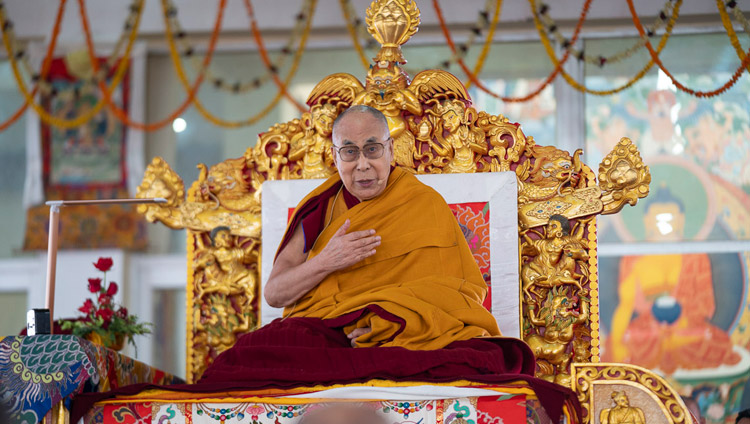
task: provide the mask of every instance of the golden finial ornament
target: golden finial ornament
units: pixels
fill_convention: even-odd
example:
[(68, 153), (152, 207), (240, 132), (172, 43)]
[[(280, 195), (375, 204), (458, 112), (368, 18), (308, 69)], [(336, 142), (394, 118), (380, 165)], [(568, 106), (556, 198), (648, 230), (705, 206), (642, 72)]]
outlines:
[(375, 62), (393, 62), (401, 64), (407, 63), (401, 52), (401, 45), (405, 44), (417, 31), (420, 23), (420, 11), (413, 0), (375, 0), (366, 11), (366, 20), (368, 31), (382, 46), (375, 58)]

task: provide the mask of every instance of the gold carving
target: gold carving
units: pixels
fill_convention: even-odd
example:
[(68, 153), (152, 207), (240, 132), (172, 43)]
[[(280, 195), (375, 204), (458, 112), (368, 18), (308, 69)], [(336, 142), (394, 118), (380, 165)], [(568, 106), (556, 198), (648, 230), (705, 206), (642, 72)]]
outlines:
[[(425, 151), (417, 156), (422, 161), (418, 168), (418, 172), (445, 173), (472, 173), (483, 167), (477, 165), (488, 152), (484, 131), (476, 126), (477, 113), (474, 108), (466, 107), (464, 101), (456, 99), (445, 99), (436, 104), (435, 108), (427, 111), (426, 116), (418, 125), (417, 138), (420, 142), (416, 152)], [(424, 142), (426, 148), (421, 147)]]
[(600, 189), (595, 186), (575, 190), (572, 192), (561, 197), (556, 197), (550, 200), (529, 203), (519, 206), (519, 218), (524, 228), (530, 228), (542, 225), (547, 222), (552, 215), (559, 214), (571, 219), (600, 213), (603, 209), (603, 205), (601, 199), (602, 194)]
[(599, 167), (599, 184), (603, 193), (602, 200), (604, 205), (603, 214), (611, 214), (619, 212), (625, 204), (635, 205), (639, 198), (648, 196), (651, 179), (649, 168), (643, 162), (637, 148), (630, 139), (623, 137), (609, 154), (604, 158)]
[[(245, 311), (249, 314), (254, 300), (257, 286), (256, 276), (248, 269), (247, 265), (256, 266), (258, 257), (257, 241), (250, 239), (248, 245), (243, 247), (237, 245), (230, 232), (229, 227), (216, 227), (211, 234), (211, 246), (204, 246), (200, 240), (193, 266), (196, 278), (196, 294), (199, 299), (209, 294), (218, 293), (225, 296), (242, 295), (244, 299), (239, 303), (241, 311)], [(243, 318), (243, 322), (249, 320)]]
[(307, 179), (326, 178), (335, 172), (330, 146), (333, 123), (339, 112), (337, 105), (329, 103), (312, 105), (310, 112), (303, 113), (301, 120), (303, 124), (304, 132), (296, 134), (291, 138), (291, 149), (289, 155), (289, 161), (303, 161), (295, 176)]
[(380, 62), (371, 68), (366, 79), (365, 91), (358, 94), (353, 103), (357, 105), (365, 105), (373, 107), (379, 110), (386, 116), (393, 141), (394, 157), (396, 164), (409, 168), (413, 168), (414, 135), (407, 130), (407, 124), (402, 114), (405, 111), (414, 115), (422, 115), (422, 108), (417, 96), (408, 89), (408, 80), (406, 75), (398, 65), (392, 62)]
[(643, 412), (640, 408), (630, 406), (630, 403), (626, 393), (622, 391), (612, 391), (611, 397), (615, 405), (613, 408), (607, 408), (602, 410), (600, 416), (600, 424), (645, 424), (645, 416)]
[[(584, 424), (592, 424), (596, 421), (594, 413), (603, 407), (595, 404), (594, 393), (595, 387), (599, 389), (606, 388), (611, 392), (610, 386), (628, 386), (645, 393), (656, 402), (660, 411), (667, 416), (664, 422), (670, 422), (676, 424), (692, 424), (689, 412), (679, 395), (667, 384), (665, 380), (651, 371), (637, 366), (625, 364), (601, 363), (592, 364), (586, 363), (572, 363), (571, 369), (572, 378), (570, 387), (576, 392), (582, 407)], [(638, 409), (628, 406), (622, 408), (620, 402), (624, 403), (620, 397), (617, 407), (608, 409), (608, 424), (623, 423), (628, 421), (619, 421), (624, 415), (625, 408)], [(604, 423), (602, 410), (599, 419)], [(641, 418), (640, 414), (635, 414), (634, 418)], [(612, 412), (619, 408), (619, 412)], [(612, 403), (607, 403), (608, 408)]]
[(543, 233), (534, 229), (521, 229), (521, 272), (524, 337), (537, 358), (538, 377), (564, 385), (570, 384), (569, 366), (573, 359), (587, 361), (591, 356), (592, 335), (590, 318), (591, 302), (589, 295), (590, 252), (595, 252), (595, 245), (590, 245), (584, 237), (588, 227), (586, 219), (573, 224), (564, 215), (554, 214), (549, 219)]
[(540, 370), (537, 374), (538, 377), (566, 386), (570, 384), (570, 376), (568, 369), (573, 355), (570, 351), (571, 343), (576, 335), (575, 331), (578, 326), (586, 324), (589, 318), (589, 301), (585, 299), (579, 299), (577, 305), (570, 295), (569, 290), (566, 286), (565, 288), (555, 288), (547, 292), (547, 297), (538, 312), (535, 304), (529, 305), (529, 322), (535, 326), (544, 328), (544, 334), (532, 334), (524, 338), (535, 354)]
[(144, 214), (149, 222), (161, 222), (173, 229), (187, 228), (198, 231), (209, 231), (214, 227), (223, 225), (231, 228), (233, 234), (259, 237), (260, 231), (259, 203), (252, 197), (246, 196), (248, 186), (241, 173), (241, 169), (236, 162), (228, 161), (222, 162), (207, 170), (204, 165), (199, 165), (201, 172), (199, 179), (196, 183), (200, 190), (201, 195), (197, 202), (189, 202), (184, 200), (184, 188), (182, 180), (168, 165), (163, 159), (156, 157), (147, 168), (142, 182), (137, 191), (137, 197), (164, 197), (169, 201), (165, 204), (138, 205), (138, 212)]
[(553, 146), (540, 146), (536, 145), (531, 148), (535, 160), (529, 171), (530, 181), (519, 180), (518, 204), (524, 204), (537, 201), (544, 201), (573, 192), (580, 180), (580, 173), (582, 165), (580, 158), (582, 150), (577, 150), (572, 158), (567, 152), (558, 149)]
[[(548, 289), (566, 285), (574, 285), (579, 291), (583, 291), (582, 280), (587, 275), (576, 272), (578, 261), (588, 261), (587, 244), (581, 239), (584, 226), (578, 226), (579, 230), (576, 234), (570, 235), (570, 222), (563, 215), (553, 215), (547, 224), (545, 237), (536, 240), (531, 238), (527, 231), (523, 233), (522, 255), (533, 258), (528, 262), (524, 263), (521, 268), (521, 277), (523, 290), (529, 300), (535, 300), (531, 296), (532, 292), (538, 298), (544, 298)], [(585, 266), (579, 266), (580, 270), (585, 270)]]
[(375, 0), (366, 11), (366, 20), (368, 31), (382, 46), (374, 60), (376, 62), (387, 62), (406, 63), (401, 51), (400, 46), (404, 44), (417, 32), (420, 21), (420, 12), (413, 0)]
[(198, 336), (193, 341), (192, 369), (201, 374), (208, 362), (209, 355), (215, 355), (229, 348), (235, 343), (237, 335), (244, 333), (254, 328), (256, 320), (257, 269), (259, 256), (259, 242), (254, 239), (232, 237), (229, 226), (213, 228), (210, 235), (210, 244), (206, 247), (201, 234), (196, 237), (197, 246), (192, 263), (194, 287), (193, 313)]
[(532, 137), (526, 137), (523, 133), (519, 124), (510, 123), (507, 118), (501, 115), (494, 116), (480, 110), (478, 116), (477, 125), (486, 133), (490, 148), (488, 155), (491, 159), (490, 172), (501, 172), (511, 170), (511, 164), (517, 164), (516, 172), (523, 181), (529, 176), (526, 172), (531, 162), (527, 160), (521, 163), (521, 156), (525, 154), (531, 158), (531, 150), (535, 145)]

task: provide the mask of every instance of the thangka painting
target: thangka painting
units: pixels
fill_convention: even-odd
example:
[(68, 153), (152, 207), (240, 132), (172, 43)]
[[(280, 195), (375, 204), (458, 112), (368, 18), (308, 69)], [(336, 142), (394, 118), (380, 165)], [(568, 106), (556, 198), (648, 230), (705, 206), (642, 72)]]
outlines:
[[(45, 199), (50, 200), (106, 199), (131, 197), (126, 188), (126, 126), (119, 121), (108, 107), (104, 106), (90, 120), (75, 128), (61, 128), (41, 123), (41, 145)], [(146, 247), (145, 223), (137, 213), (134, 206), (124, 205), (106, 206), (76, 206), (63, 209), (60, 216), (59, 248), (110, 248), (141, 249)], [(91, 64), (74, 55), (52, 60), (47, 84), (49, 88), (41, 97), (42, 106), (55, 118), (71, 120), (91, 112), (103, 100), (98, 84), (92, 79)], [(47, 248), (49, 208), (43, 204), (28, 209), (24, 247), (28, 250)], [(129, 77), (127, 73), (112, 95), (113, 101), (126, 112), (129, 98)], [(112, 71), (107, 77), (107, 84), (111, 83)], [(106, 66), (105, 60), (101, 59), (100, 66)]]
[[(750, 252), (744, 251), (740, 242), (750, 239), (750, 80), (743, 79), (731, 90), (716, 99), (699, 99), (675, 90), (665, 78), (654, 73), (644, 78), (631, 89), (610, 97), (586, 96), (588, 163), (596, 163), (623, 134), (637, 141), (645, 163), (651, 168), (652, 182), (649, 197), (634, 207), (600, 219), (600, 302), (605, 351), (602, 360), (631, 363), (655, 370), (667, 377), (683, 395), (695, 398), (709, 423), (734, 422), (733, 414), (747, 407), (748, 378), (750, 374), (750, 311), (748, 307)], [(729, 78), (727, 73), (676, 76), (687, 85), (704, 87), (718, 85)], [(594, 89), (620, 85), (622, 80), (611, 77), (588, 77), (586, 83)]]

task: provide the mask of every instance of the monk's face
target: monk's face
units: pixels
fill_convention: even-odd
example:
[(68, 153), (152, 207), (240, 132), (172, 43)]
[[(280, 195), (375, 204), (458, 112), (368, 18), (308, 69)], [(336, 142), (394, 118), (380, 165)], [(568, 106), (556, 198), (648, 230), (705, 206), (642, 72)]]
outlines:
[[(332, 155), (339, 174), (347, 190), (361, 201), (368, 200), (380, 195), (385, 189), (390, 171), (390, 166), (393, 156), (392, 143), (387, 126), (369, 113), (363, 112), (361, 113), (351, 113), (343, 117), (334, 130), (332, 139), (333, 143)], [(359, 156), (355, 160), (347, 161), (343, 160), (340, 148), (353, 148), (359, 149)], [(364, 151), (373, 149), (375, 142), (384, 145), (382, 156), (377, 157), (367, 157)]]

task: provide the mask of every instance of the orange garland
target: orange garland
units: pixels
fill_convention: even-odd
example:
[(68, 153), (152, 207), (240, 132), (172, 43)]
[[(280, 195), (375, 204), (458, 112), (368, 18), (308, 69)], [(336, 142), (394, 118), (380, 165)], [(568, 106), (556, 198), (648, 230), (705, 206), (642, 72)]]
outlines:
[[(50, 68), (57, 40), (60, 30), (62, 20), (67, 0), (61, 0), (58, 9), (49, 43), (45, 57), (43, 61), (39, 77), (40, 81), (46, 78)], [(24, 102), (24, 104), (15, 111), (11, 117), (0, 125), (0, 133), (16, 122), (23, 114), (27, 109), (29, 105), (28, 102)], [(31, 92), (31, 97), (35, 96), (38, 89), (38, 85), (37, 83)], [(9, 51), (7, 55), (11, 56), (16, 53)]]
[(274, 82), (285, 97), (301, 112), (307, 111), (307, 108), (296, 100), (288, 91), (286, 86), (283, 81), (279, 78), (278, 73), (274, 70), (263, 41), (262, 37), (258, 28), (253, 8), (250, 0), (244, 0), (244, 1), (251, 24), (251, 30), (259, 50), (259, 52), (264, 64), (271, 74), (272, 78)]
[[(103, 81), (98, 82), (101, 92), (108, 107), (115, 115), (119, 119), (125, 124), (134, 128), (145, 131), (153, 131), (161, 128), (167, 125), (184, 112), (192, 103), (200, 86), (204, 79), (205, 72), (211, 60), (217, 42), (222, 20), (224, 9), (226, 5), (226, 0), (221, 0), (218, 9), (213, 31), (211, 36), (206, 54), (203, 61), (201, 71), (188, 92), (185, 100), (178, 108), (165, 118), (157, 122), (147, 124), (133, 121), (129, 118), (128, 114), (114, 103), (111, 97), (111, 93), (107, 91)], [(78, 0), (82, 23), (89, 57), (95, 73), (98, 71), (98, 64), (92, 39), (88, 19), (85, 10), (84, 0)], [(129, 60), (127, 57), (120, 60)]]
[(750, 48), (740, 65), (735, 71), (730, 79), (723, 85), (715, 90), (707, 91), (699, 91), (688, 88), (675, 79), (673, 75), (668, 71), (661, 61), (647, 37), (643, 25), (638, 17), (632, 0), (626, 0), (632, 16), (633, 22), (641, 37), (645, 42), (646, 47), (653, 60), (659, 67), (670, 79), (675, 86), (682, 91), (697, 97), (705, 98), (712, 97), (719, 95), (731, 88), (737, 81), (750, 63)]
[[(537, 89), (525, 96), (521, 97), (504, 97), (493, 92), (483, 84), (464, 62), (462, 58), (458, 57), (458, 63), (471, 82), (475, 84), (480, 90), (493, 97), (505, 102), (525, 102), (535, 97), (551, 83), (561, 71), (564, 64), (570, 56), (570, 50), (568, 48), (552, 72)], [(442, 30), (448, 45), (454, 55), (457, 55), (456, 48), (446, 24), (440, 7), (437, 0), (432, 1)], [(586, 0), (583, 6), (581, 14), (574, 30), (573, 36), (570, 41), (571, 45), (576, 43), (592, 1), (593, 0)]]
[[(205, 72), (215, 50), (226, 0), (221, 0), (217, 17), (201, 70), (183, 103), (167, 117), (157, 122), (148, 124), (131, 121), (126, 112), (114, 103), (102, 80), (97, 82), (107, 105), (122, 122), (129, 126), (146, 131), (152, 131), (166, 126), (185, 111), (192, 103), (205, 76)], [(678, 81), (666, 68), (646, 36), (644, 27), (637, 15), (632, 0), (627, 0), (634, 24), (640, 35), (645, 41), (645, 45), (652, 59), (669, 78), (676, 87), (682, 91), (697, 97), (715, 97), (731, 88), (750, 64), (750, 49), (730, 79), (719, 88), (709, 91), (699, 91), (688, 88)], [(503, 97), (489, 90), (468, 67), (460, 57), (458, 63), (471, 82), (484, 92), (500, 100), (507, 102), (525, 102), (536, 96), (553, 81), (560, 72), (570, 53), (568, 49), (553, 71), (537, 89), (523, 97)], [(49, 71), (63, 16), (66, 0), (61, 0), (59, 6), (46, 54), (41, 68), (40, 79), (44, 79)], [(251, 29), (265, 65), (271, 72), (272, 66), (261, 36), (250, 0), (244, 0), (251, 22)], [(98, 71), (99, 64), (96, 58), (88, 20), (85, 10), (84, 0), (78, 0), (82, 23), (88, 51), (94, 72)], [(443, 33), (452, 52), (457, 56), (457, 51), (437, 0), (432, 1)], [(585, 0), (581, 15), (570, 40), (571, 44), (575, 43), (580, 33), (592, 0)], [(301, 111), (307, 110), (289, 94), (286, 87), (275, 72), (272, 72), (274, 81), (283, 94)], [(25, 102), (9, 119), (0, 124), (0, 131), (5, 130), (19, 119), (29, 106)], [(31, 92), (32, 96), (36, 94), (38, 85)]]

